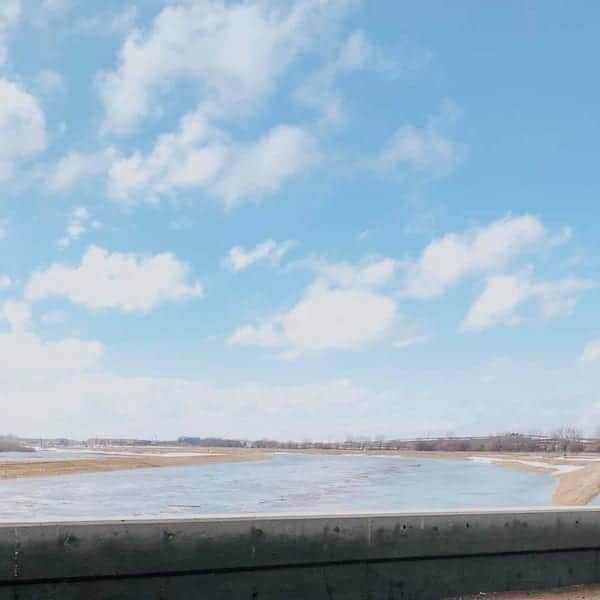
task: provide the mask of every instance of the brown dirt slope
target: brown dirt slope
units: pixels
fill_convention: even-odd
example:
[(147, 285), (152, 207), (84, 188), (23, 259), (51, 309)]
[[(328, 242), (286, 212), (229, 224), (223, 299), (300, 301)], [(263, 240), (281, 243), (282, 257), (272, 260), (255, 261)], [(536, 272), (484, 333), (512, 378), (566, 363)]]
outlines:
[(71, 460), (9, 462), (0, 464), (0, 479), (11, 479), (25, 477), (41, 477), (91, 472), (100, 472), (147, 468), (156, 468), (172, 466), (185, 466), (190, 465), (240, 462), (266, 459), (270, 456), (265, 453), (249, 450), (238, 450), (240, 451), (209, 454), (200, 454), (196, 456), (177, 457), (161, 456), (146, 456), (141, 451), (138, 456), (112, 456), (106, 455), (95, 458), (87, 458)]

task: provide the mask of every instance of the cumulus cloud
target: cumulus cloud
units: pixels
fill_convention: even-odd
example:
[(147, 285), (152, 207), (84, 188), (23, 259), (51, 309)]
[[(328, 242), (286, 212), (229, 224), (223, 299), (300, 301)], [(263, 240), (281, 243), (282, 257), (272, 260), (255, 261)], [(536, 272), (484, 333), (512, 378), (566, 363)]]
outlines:
[(31, 158), (46, 149), (47, 143), (46, 127), (44, 114), (36, 98), (23, 89), (19, 84), (0, 78), (0, 181), (5, 180), (11, 177), (16, 166), (20, 161)]
[(235, 205), (248, 198), (254, 198), (277, 191), (285, 181), (307, 170), (319, 162), (319, 152), (318, 145), (314, 137), (302, 127), (290, 125), (280, 125), (273, 128), (265, 135), (254, 143), (241, 146), (235, 150), (232, 161), (224, 164), (224, 168), (212, 184), (210, 189), (229, 206)]
[(286, 339), (293, 349), (300, 351), (339, 348), (355, 348), (378, 338), (386, 332), (392, 323), (396, 309), (395, 304), (390, 298), (363, 290), (337, 290), (312, 288), (302, 300), (282, 317), (282, 326)]
[(231, 270), (235, 272), (239, 272), (244, 270), (259, 261), (266, 261), (273, 265), (278, 265), (283, 257), (290, 249), (293, 245), (292, 241), (279, 242), (269, 239), (258, 244), (253, 248), (247, 250), (240, 246), (236, 246), (232, 247), (223, 263)]
[(397, 301), (383, 290), (393, 282), (399, 263), (390, 258), (371, 256), (356, 264), (344, 262), (335, 263), (313, 258), (299, 262), (294, 266), (311, 270), (315, 275), (315, 281), (304, 292), (302, 297), (288, 310), (256, 323), (243, 325), (233, 332), (229, 339), (230, 344), (242, 346), (255, 346), (280, 349), (283, 358), (295, 358), (306, 353), (330, 350), (357, 349), (381, 338), (389, 332), (394, 322), (397, 309)]
[[(565, 242), (562, 237), (551, 234), (537, 218), (530, 215), (504, 217), (485, 226), (443, 236), (430, 242), (416, 260), (400, 260), (384, 256), (368, 256), (356, 263), (332, 262), (317, 258), (311, 258), (296, 262), (293, 267), (312, 270), (316, 280), (308, 287), (300, 301), (288, 310), (257, 322), (241, 326), (228, 338), (231, 344), (283, 349), (284, 354), (292, 357), (307, 352), (338, 348), (357, 348), (381, 337), (392, 329), (399, 299), (428, 299), (439, 296), (470, 276), (488, 277), (486, 289), (472, 307), (462, 327), (469, 330), (482, 329), (498, 323), (507, 323), (530, 317), (531, 311), (539, 318), (547, 319), (571, 313), (580, 294), (595, 284), (587, 280), (567, 278), (554, 282), (531, 282), (528, 278), (494, 275), (528, 251)], [(394, 344), (400, 348), (427, 341), (429, 336), (410, 330)], [(524, 306), (529, 310), (522, 316), (520, 306)]]
[(170, 253), (151, 255), (113, 253), (92, 245), (84, 255), (79, 266), (72, 267), (61, 264), (54, 264), (45, 270), (33, 273), (26, 286), (26, 296), (28, 300), (39, 300), (54, 296), (63, 297), (74, 303), (94, 309), (111, 308), (129, 312), (139, 311), (146, 312), (165, 302), (179, 301), (202, 296), (203, 292), (201, 284), (189, 281), (189, 267)]
[(419, 259), (406, 268), (402, 294), (414, 298), (430, 298), (438, 296), (467, 276), (486, 273), (503, 267), (520, 254), (537, 246), (549, 239), (548, 231), (537, 218), (530, 215), (503, 218), (488, 225), (459, 234), (451, 233), (430, 242), (424, 250)]
[(317, 142), (310, 133), (301, 127), (292, 125), (281, 125), (274, 127), (255, 141), (244, 143), (235, 142), (223, 131), (213, 126), (203, 109), (183, 116), (177, 132), (161, 135), (152, 150), (147, 155), (137, 152), (127, 157), (122, 157), (112, 163), (109, 173), (109, 192), (114, 199), (129, 203), (144, 201), (156, 202), (161, 196), (171, 194), (178, 190), (203, 187), (211, 194), (221, 199), (228, 207), (250, 198), (258, 198), (265, 194), (277, 191), (284, 181), (299, 174), (318, 162)]
[(116, 70), (103, 73), (98, 77), (98, 86), (105, 110), (104, 129), (119, 134), (129, 134), (141, 121), (160, 108), (162, 99), (176, 81), (185, 80), (199, 83), (203, 102), (216, 106), (225, 114), (252, 112), (270, 92), (286, 68), (303, 52), (312, 50), (319, 31), (350, 4), (344, 0), (324, 3), (317, 0), (297, 0), (283, 6), (269, 2), (255, 1), (232, 4), (217, 2), (175, 2), (164, 8), (156, 17), (147, 30), (135, 29), (127, 37), (121, 49)]
[(199, 109), (182, 117), (177, 131), (160, 135), (152, 150), (147, 155), (137, 152), (127, 157), (121, 157), (112, 164), (109, 173), (109, 193), (115, 200), (134, 202), (140, 196), (147, 201), (151, 201), (174, 190), (207, 184), (221, 169), (226, 158), (230, 142), (229, 137), (219, 129), (212, 125), (205, 110)]
[(527, 273), (513, 275), (497, 275), (488, 279), (482, 292), (472, 305), (462, 325), (464, 330), (480, 330), (499, 325), (510, 325), (518, 323), (527, 318), (551, 319), (571, 314), (582, 292), (596, 287), (595, 283), (589, 280), (570, 277), (555, 281), (545, 282), (533, 282)]
[[(152, 202), (185, 189), (201, 188), (230, 206), (276, 192), (288, 180), (319, 164), (321, 158), (317, 138), (304, 124), (278, 123), (251, 139), (234, 139), (228, 131), (228, 124), (233, 120), (255, 114), (274, 90), (280, 77), (301, 54), (315, 51), (314, 39), (347, 11), (352, 1), (295, 0), (283, 7), (272, 2), (254, 1), (232, 4), (216, 2), (174, 2), (160, 12), (147, 30), (136, 29), (129, 34), (122, 48), (117, 69), (99, 75), (98, 86), (105, 108), (104, 129), (115, 134), (129, 134), (146, 118), (160, 111), (165, 94), (177, 81), (194, 81), (199, 95), (196, 109), (184, 115), (175, 130), (159, 136), (149, 152), (138, 151), (114, 158), (109, 168), (109, 193), (112, 198), (127, 203)], [(353, 69), (362, 61), (364, 39), (358, 35), (347, 41), (335, 69)]]
[(229, 341), (233, 344), (284, 348), (286, 356), (291, 357), (308, 352), (337, 349), (356, 349), (379, 338), (387, 332), (393, 322), (396, 311), (396, 305), (392, 298), (366, 290), (354, 289), (332, 289), (318, 285), (308, 288), (301, 300), (288, 311), (273, 318), (267, 322), (255, 325), (247, 325), (235, 331)]

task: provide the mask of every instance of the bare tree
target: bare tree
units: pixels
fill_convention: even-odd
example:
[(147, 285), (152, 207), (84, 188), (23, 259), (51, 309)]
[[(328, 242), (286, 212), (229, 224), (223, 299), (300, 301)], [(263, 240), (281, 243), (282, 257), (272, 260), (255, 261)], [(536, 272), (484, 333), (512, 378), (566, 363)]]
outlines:
[(582, 436), (581, 432), (577, 429), (573, 427), (565, 426), (567, 427), (562, 427), (554, 431), (552, 435), (554, 439), (556, 439), (558, 443), (558, 448), (565, 456), (570, 451), (576, 450), (580, 445), (579, 441)]

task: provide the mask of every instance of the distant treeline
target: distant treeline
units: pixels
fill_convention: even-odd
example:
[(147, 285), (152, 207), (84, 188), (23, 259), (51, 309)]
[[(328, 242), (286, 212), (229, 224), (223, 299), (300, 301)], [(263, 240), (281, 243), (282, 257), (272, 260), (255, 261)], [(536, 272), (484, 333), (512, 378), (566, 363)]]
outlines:
[(14, 436), (0, 436), (0, 452), (34, 452), (33, 448), (29, 447), (25, 445)]
[(205, 447), (226, 447), (239, 448), (248, 446), (248, 442), (242, 440), (218, 438), (210, 438), (188, 437), (180, 437), (177, 441), (178, 444)]
[(348, 438), (345, 442), (285, 441), (267, 439), (253, 440), (231, 439), (215, 437), (180, 437), (176, 440), (147, 440), (116, 438), (90, 438), (86, 442), (63, 438), (33, 440), (29, 439), (20, 440), (12, 437), (0, 438), (0, 450), (24, 450), (26, 444), (48, 447), (63, 447), (84, 446), (91, 447), (114, 446), (185, 446), (207, 447), (301, 450), (313, 449), (318, 450), (383, 451), (408, 450), (430, 452), (538, 452), (542, 453), (573, 452), (600, 452), (600, 438), (584, 438), (576, 429), (566, 427), (547, 435), (511, 433), (485, 436), (447, 436), (407, 439), (393, 439), (387, 440), (381, 437), (375, 439), (361, 438)]
[(583, 452), (587, 451), (594, 452), (600, 451), (600, 438), (583, 438), (579, 432), (572, 428), (564, 428), (547, 435), (510, 433), (486, 436), (450, 436), (408, 439), (349, 439), (344, 442), (283, 441), (264, 439), (251, 441), (241, 440), (230, 440), (218, 438), (179, 438), (178, 443), (189, 445), (235, 447), (250, 447), (266, 449), (298, 449), (384, 451), (403, 450), (448, 452), (464, 451), (469, 452)]
[(413, 445), (414, 450), (423, 451), (457, 451), (480, 452), (543, 452), (543, 453), (596, 451), (600, 451), (600, 440), (584, 441), (573, 439), (533, 437), (518, 435), (500, 435), (480, 438), (444, 438), (429, 440), (416, 440)]
[(404, 450), (450, 452), (464, 451), (469, 452), (571, 452), (600, 451), (600, 438), (584, 439), (575, 430), (565, 429), (549, 435), (529, 435), (513, 433), (476, 437), (453, 437), (422, 438), (409, 440), (388, 440), (350, 439), (344, 442), (282, 441), (267, 439), (249, 441), (233, 439), (182, 437), (177, 440), (178, 444), (195, 446), (230, 447), (234, 448), (249, 447), (264, 449), (293, 449), (383, 451)]

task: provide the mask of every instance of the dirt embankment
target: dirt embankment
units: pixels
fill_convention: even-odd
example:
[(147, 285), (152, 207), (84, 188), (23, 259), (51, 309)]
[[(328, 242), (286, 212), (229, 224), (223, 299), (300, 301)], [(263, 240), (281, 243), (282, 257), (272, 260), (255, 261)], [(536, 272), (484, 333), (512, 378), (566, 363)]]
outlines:
[(147, 468), (240, 462), (262, 460), (268, 458), (268, 454), (253, 450), (238, 450), (232, 451), (216, 449), (210, 451), (198, 452), (196, 456), (170, 456), (168, 451), (159, 456), (160, 452), (156, 449), (146, 452), (131, 452), (127, 455), (118, 455), (118, 450), (112, 449), (111, 453), (95, 455), (90, 454), (90, 458), (82, 458), (62, 460), (7, 462), (2, 464), (0, 454), (0, 479), (11, 479), (25, 477), (35, 477), (124, 470)]
[(593, 463), (583, 467), (579, 470), (561, 475), (556, 489), (553, 496), (553, 500), (555, 504), (569, 506), (582, 506), (587, 504), (600, 494), (600, 463)]

